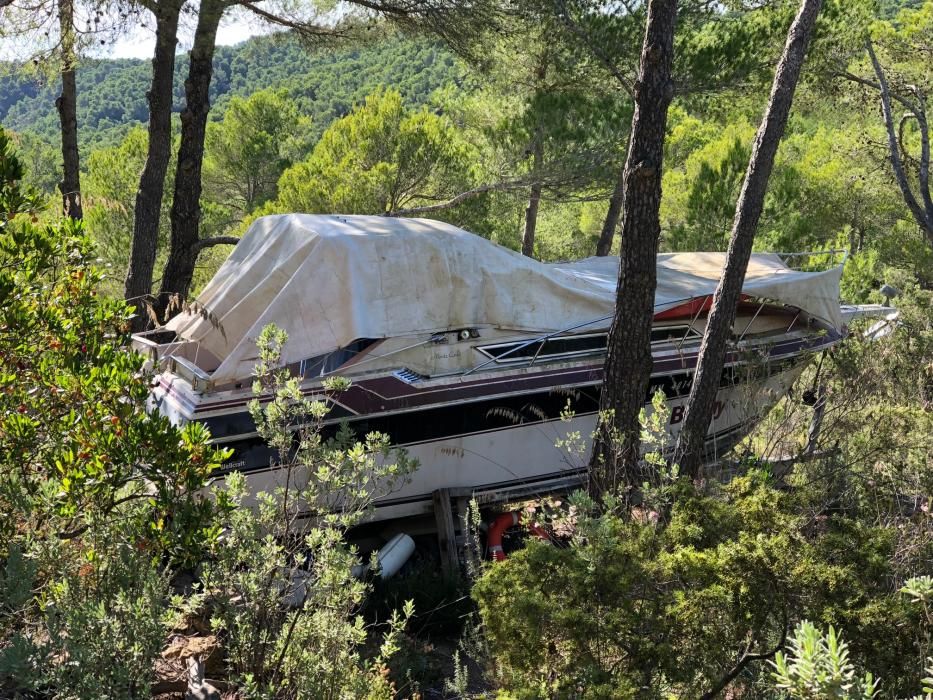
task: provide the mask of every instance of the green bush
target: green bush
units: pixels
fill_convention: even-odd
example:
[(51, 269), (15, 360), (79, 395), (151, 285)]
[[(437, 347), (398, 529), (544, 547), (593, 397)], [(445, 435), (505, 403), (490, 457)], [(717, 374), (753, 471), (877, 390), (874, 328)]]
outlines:
[(17, 185), (21, 171), (0, 130), (0, 693), (30, 691), (57, 698), (149, 698), (154, 663), (164, 636), (163, 620), (169, 609), (169, 569), (197, 560), (206, 542), (217, 536), (214, 505), (198, 494), (223, 456), (207, 445), (208, 433), (198, 425), (179, 430), (146, 410), (149, 387), (141, 357), (127, 350), (129, 308), (98, 294), (101, 280), (91, 244), (81, 225), (67, 220), (39, 227), (17, 213), (33, 214), (36, 202)]
[[(213, 542), (203, 578), (207, 603), (214, 612), (212, 626), (224, 639), (231, 676), (249, 698), (291, 699), (392, 698), (393, 688), (386, 663), (398, 648), (398, 638), (412, 610), (410, 602), (391, 615), (377, 653), (371, 659), (364, 653), (370, 637), (359, 608), (371, 586), (352, 573), (361, 564), (357, 551), (346, 544), (345, 531), (362, 520), (378, 493), (387, 491), (413, 467), (404, 454), (390, 455), (387, 435), (370, 434), (360, 443), (350, 431), (342, 430), (334, 441), (323, 441), (320, 430), (328, 411), (327, 402), (303, 397), (297, 380), (279, 367), (286, 334), (270, 326), (261, 333), (255, 392), (270, 391), (275, 398), (265, 406), (254, 400), (250, 408), (259, 433), (277, 451), (278, 489), (273, 493), (258, 493), (254, 504), (247, 503), (246, 483), (241, 474), (229, 475), (218, 497), (232, 504), (222, 537)], [(336, 379), (328, 385), (332, 392), (347, 387), (345, 382)]]
[[(896, 687), (917, 687), (916, 642), (925, 623), (898, 601), (896, 592), (887, 588), (894, 541), (880, 528), (865, 530), (862, 545), (852, 545), (850, 520), (839, 517), (826, 519), (816, 531), (802, 514), (795, 496), (775, 489), (763, 472), (753, 472), (722, 488), (703, 492), (685, 481), (677, 482), (670, 511), (655, 518), (624, 512), (597, 512), (579, 496), (571, 543), (563, 549), (534, 541), (504, 563), (490, 566), (474, 588), (490, 650), (504, 686), (519, 697), (699, 697), (717, 686), (739, 664), (736, 682), (745, 687), (763, 682), (761, 658), (770, 658), (779, 647), (787, 626), (802, 617), (845, 620), (847, 638), (881, 635), (877, 645), (863, 644), (853, 651), (859, 664), (876, 669)], [(885, 610), (885, 631), (876, 626), (871, 617), (879, 605)]]

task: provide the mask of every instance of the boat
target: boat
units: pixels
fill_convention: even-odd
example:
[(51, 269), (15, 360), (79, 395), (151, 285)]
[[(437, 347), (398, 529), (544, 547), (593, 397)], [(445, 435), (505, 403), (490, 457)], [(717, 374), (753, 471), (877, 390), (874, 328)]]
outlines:
[[(335, 374), (350, 379), (350, 388), (330, 398), (325, 434), (345, 423), (359, 435), (380, 430), (420, 464), (404, 485), (376, 501), (373, 521), (431, 513), (433, 493), (441, 489), (491, 500), (549, 492), (580, 481), (583, 461), (555, 447), (573, 433), (590, 436), (597, 416), (607, 338), (615, 304), (618, 257), (602, 257), (552, 265), (535, 261), (454, 226), (435, 220), (386, 217), (288, 214), (258, 218), (190, 308), (163, 327), (133, 336), (133, 346), (147, 356), (155, 376), (150, 405), (179, 424), (198, 420), (210, 429), (214, 444), (234, 450), (218, 477), (235, 470), (244, 473), (250, 491), (271, 490), (277, 481), (274, 455), (258, 435), (248, 412), (259, 332), (272, 322), (289, 333), (282, 360), (308, 397), (324, 396), (323, 380)], [(753, 254), (736, 310), (733, 335), (706, 441), (706, 457), (714, 460), (734, 447), (793, 385), (811, 357), (843, 340), (850, 315), (838, 303), (842, 252), (829, 251), (829, 261), (817, 266), (809, 254)], [(712, 297), (726, 259), (724, 253), (660, 254), (652, 335), (653, 367), (646, 409), (657, 391), (664, 392), (672, 438), (679, 432)]]

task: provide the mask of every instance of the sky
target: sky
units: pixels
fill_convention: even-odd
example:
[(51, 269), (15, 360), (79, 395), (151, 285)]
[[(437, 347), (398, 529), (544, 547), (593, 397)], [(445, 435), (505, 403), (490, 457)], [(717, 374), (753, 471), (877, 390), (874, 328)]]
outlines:
[[(102, 55), (114, 58), (152, 58), (155, 42), (154, 25), (137, 27), (134, 31), (123, 37), (107, 50), (103, 51)], [(222, 18), (216, 42), (221, 45), (230, 45), (242, 42), (252, 36), (269, 32), (268, 28), (256, 22), (229, 13)], [(190, 26), (183, 26), (179, 33), (179, 51), (187, 51), (190, 47), (194, 29), (192, 22)]]

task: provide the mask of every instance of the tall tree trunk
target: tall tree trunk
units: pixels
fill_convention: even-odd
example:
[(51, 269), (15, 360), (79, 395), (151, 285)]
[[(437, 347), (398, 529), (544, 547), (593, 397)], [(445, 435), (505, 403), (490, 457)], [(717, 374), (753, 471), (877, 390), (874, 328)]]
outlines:
[(606, 256), (610, 254), (615, 232), (619, 224), (623, 206), (625, 180), (624, 175), (625, 171), (621, 168), (613, 192), (609, 200), (609, 205), (597, 244), (596, 251), (596, 256)]
[[(178, 0), (161, 0), (151, 7), (156, 19), (156, 42), (152, 66), (152, 81), (147, 96), (149, 108), (148, 143), (147, 156), (136, 196), (134, 215), (134, 226), (129, 266), (125, 282), (124, 297), (140, 308), (151, 292), (156, 253), (165, 178), (170, 157), (173, 84), (178, 23), (182, 2)], [(140, 330), (147, 325), (146, 315), (139, 312), (134, 320), (134, 330)]]
[(58, 7), (61, 41), (61, 69), (62, 91), (55, 103), (60, 118), (62, 154), (63, 158), (63, 180), (58, 184), (63, 200), (63, 213), (76, 221), (83, 217), (80, 189), (80, 179), (76, 105), (77, 94), (75, 68), (76, 60), (74, 42), (75, 37), (74, 20), (74, 8), (72, 0), (60, 0)]
[(538, 179), (543, 165), (543, 146), (541, 130), (539, 129), (535, 135), (533, 145), (533, 174), (536, 179), (531, 187), (528, 204), (526, 208), (522, 244), (522, 254), (529, 257), (534, 257), (534, 245), (538, 212), (543, 187)]
[(621, 235), (622, 247), (615, 313), (610, 330), (600, 406), (602, 411), (613, 410), (612, 421), (601, 421), (596, 433), (590, 467), (590, 490), (596, 497), (624, 485), (638, 486), (643, 482), (639, 464), (640, 426), (638, 420), (649, 385), (652, 363), (650, 340), (656, 283), (656, 261), (660, 235), (661, 172), (668, 106), (673, 96), (672, 69), (677, 0), (650, 0), (638, 77), (634, 92), (635, 105), (629, 147), (623, 173), (624, 221)]
[(675, 453), (683, 471), (694, 478), (699, 475), (702, 464), (705, 439), (711, 420), (713, 405), (718, 391), (734, 314), (744, 280), (776, 153), (785, 128), (797, 83), (821, 5), (823, 0), (804, 0), (789, 30), (783, 54), (777, 67), (769, 101), (755, 140), (742, 189), (737, 203), (724, 272), (715, 292), (685, 413)]
[(185, 84), (186, 105), (181, 114), (181, 139), (178, 156), (173, 204), (171, 212), (171, 238), (169, 254), (163, 274), (157, 308), (164, 314), (171, 296), (176, 295), (182, 300), (187, 298), (201, 246), (200, 237), (202, 170), (207, 119), (210, 108), (209, 91), (212, 75), (212, 65), (218, 26), (226, 4), (221, 0), (202, 0), (190, 58), (189, 74)]

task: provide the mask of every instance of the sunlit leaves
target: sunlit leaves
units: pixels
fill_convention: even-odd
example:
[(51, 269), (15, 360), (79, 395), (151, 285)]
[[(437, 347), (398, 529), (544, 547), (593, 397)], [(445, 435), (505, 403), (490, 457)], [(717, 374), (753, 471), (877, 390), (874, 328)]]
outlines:
[(848, 646), (831, 625), (825, 637), (811, 622), (804, 621), (797, 626), (789, 641), (787, 654), (779, 651), (773, 664), (776, 688), (786, 692), (793, 700), (806, 700), (818, 698), (838, 698), (842, 700), (870, 700), (878, 695), (878, 683), (869, 672), (860, 678), (849, 659)]
[(316, 213), (378, 214), (398, 210), (419, 201), (443, 199), (458, 193), (468, 181), (468, 149), (459, 139), (446, 119), (424, 110), (413, 110), (405, 106), (399, 93), (390, 90), (369, 96), (364, 104), (328, 128), (308, 159), (286, 170), (278, 184), (279, 198), (267, 208), (273, 211)]
[(171, 520), (172, 526), (157, 528), (161, 545), (183, 557), (198, 538), (198, 521), (209, 513), (209, 504), (194, 495), (223, 457), (205, 444), (209, 437), (202, 426), (191, 426), (183, 432), (144, 410), (149, 390), (141, 358), (126, 349), (129, 311), (121, 302), (102, 298), (97, 292), (102, 276), (92, 263), (90, 243), (79, 224), (67, 221), (40, 229), (30, 226), (7, 227), (0, 242), (0, 268), (6, 275), (8, 294), (0, 310), (0, 489), (0, 503), (14, 503), (12, 475), (16, 475), (15, 488), (37, 493), (52, 485), (53, 500), (19, 504), (26, 509), (0, 524), (7, 535), (33, 518), (57, 518), (63, 534), (120, 511), (117, 505), (147, 496), (152, 505), (152, 522)]
[(255, 92), (247, 98), (233, 97), (220, 122), (208, 124), (204, 178), (206, 195), (219, 206), (231, 209), (239, 215), (247, 214), (276, 196), (278, 178), (286, 168), (305, 154), (310, 147), (305, 140), (310, 130), (311, 119), (299, 113), (297, 103), (288, 97), (284, 90), (270, 89)]
[(14, 150), (13, 143), (4, 130), (0, 126), (0, 236), (2, 236), (7, 222), (19, 214), (26, 213), (33, 213), (42, 207), (42, 200), (36, 191), (22, 182), (24, 175), (23, 165)]

